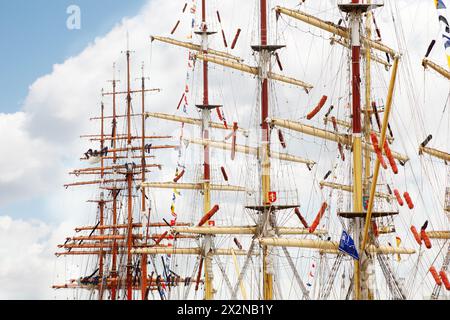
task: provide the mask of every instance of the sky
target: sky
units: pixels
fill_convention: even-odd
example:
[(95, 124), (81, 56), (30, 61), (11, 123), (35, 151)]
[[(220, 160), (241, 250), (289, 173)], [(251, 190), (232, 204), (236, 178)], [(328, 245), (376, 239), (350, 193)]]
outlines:
[[(183, 22), (175, 37), (185, 41), (189, 23), (185, 15), (179, 15), (184, 1), (143, 0), (135, 1), (101, 0), (85, 1), (20, 0), (0, 3), (0, 34), (8, 50), (2, 50), (0, 85), (4, 94), (0, 102), (0, 142), (6, 149), (0, 164), (0, 256), (8, 258), (0, 260), (0, 299), (45, 299), (62, 298), (49, 289), (56, 280), (55, 275), (61, 273), (53, 253), (65, 237), (73, 233), (73, 226), (89, 222), (86, 212), (95, 209), (83, 202), (94, 195), (92, 190), (64, 190), (61, 185), (74, 179), (66, 174), (70, 169), (79, 167), (79, 158), (89, 145), (78, 139), (79, 135), (95, 132), (96, 126), (87, 118), (98, 115), (102, 88), (109, 89), (113, 63), (117, 64), (117, 78), (124, 76), (124, 56), (122, 52), (127, 46), (127, 30), (132, 54), (134, 74), (140, 75), (140, 66), (144, 61), (151, 86), (163, 88), (162, 94), (148, 97), (154, 111), (167, 112), (169, 106), (176, 106), (186, 83), (186, 51), (149, 43), (150, 34), (168, 35), (179, 17)], [(434, 8), (423, 1), (398, 1), (404, 24), (405, 40), (410, 49), (415, 84), (424, 87), (417, 94), (415, 105), (409, 109), (406, 103), (399, 103), (399, 110), (394, 113), (394, 123), (407, 143), (395, 146), (409, 155), (415, 154), (415, 147), (428, 131), (437, 127), (420, 125), (442, 120), (437, 115), (445, 104), (447, 84), (431, 73), (424, 74), (416, 64), (423, 55), (430, 39), (439, 36), (438, 25), (429, 22), (435, 13)], [(294, 37), (306, 32), (306, 40), (323, 37), (322, 33), (312, 32), (300, 24), (295, 24), (293, 35), (284, 23), (287, 31), (282, 40), (289, 45), (280, 55), (287, 73), (316, 84), (318, 88), (308, 96), (291, 88), (278, 87), (276, 114), (290, 114), (282, 108), (299, 102), (303, 105), (309, 105), (320, 98), (324, 91), (337, 88), (325, 70), (339, 69), (332, 60), (314, 59), (315, 54), (325, 57), (324, 41), (317, 41), (304, 48)], [(228, 122), (239, 121), (245, 127), (256, 124), (257, 115), (254, 110), (257, 91), (250, 78), (231, 72), (223, 74), (221, 68), (212, 67), (212, 98), (230, 107), (226, 112)], [(256, 24), (254, 0), (241, 5), (238, 0), (223, 4), (219, 1), (212, 1), (212, 6), (221, 6), (224, 29), (230, 40), (238, 26), (244, 30), (235, 53), (250, 63), (255, 63), (246, 43), (254, 43), (256, 37), (253, 31)], [(318, 142), (295, 137), (291, 131), (288, 136), (297, 142), (289, 146), (289, 152), (313, 158), (332, 159), (336, 151), (336, 146), (321, 145), (321, 154), (299, 146), (299, 141), (313, 147)], [(66, 25), (69, 16), (66, 11), (73, 3), (81, 8), (81, 30), (69, 30)], [(303, 169), (293, 171), (299, 177), (313, 180), (323, 176), (334, 162), (325, 160), (312, 174)], [(334, 1), (323, 1), (305, 8), (328, 18), (333, 16), (330, 8)], [(162, 181), (170, 179), (174, 166), (173, 154), (160, 158), (170, 170), (159, 173), (158, 179)], [(178, 134), (176, 126), (162, 127), (152, 122), (148, 128), (153, 133)], [(241, 174), (236, 183), (243, 183), (252, 170), (227, 163), (232, 168)], [(386, 43), (395, 43), (395, 29), (382, 28)], [(437, 45), (431, 57), (444, 66), (443, 49)], [(408, 102), (408, 83), (401, 81), (399, 100)], [(388, 25), (391, 21), (386, 9), (380, 16), (379, 25)], [(412, 174), (405, 169), (405, 176), (393, 180), (403, 187)], [(293, 112), (297, 119), (303, 119), (308, 108), (302, 107)], [(237, 214), (233, 200), (225, 197), (224, 206)], [(423, 222), (422, 218), (408, 216), (402, 224)], [(308, 202), (308, 210), (312, 211), (322, 195)], [(216, 37), (211, 47), (223, 48), (221, 37)], [(423, 187), (411, 192), (415, 197), (430, 190)], [(418, 135), (408, 132), (407, 127), (421, 127)], [(437, 112), (426, 112), (424, 105), (435, 105)], [(198, 99), (200, 89), (193, 87), (192, 100)], [(287, 1), (286, 7), (294, 7), (298, 1)], [(380, 81), (375, 90), (382, 93), (384, 89)], [(297, 182), (300, 191), (309, 191), (306, 187)], [(429, 197), (417, 206), (423, 208)], [(401, 74), (406, 76), (407, 69), (402, 69)], [(215, 16), (211, 8), (208, 16)], [(221, 28), (215, 21), (214, 28)], [(388, 79), (386, 72), (381, 78)], [(192, 179), (195, 173), (188, 173)], [(25, 273), (31, 269), (33, 274)]]
[[(103, 0), (59, 1), (45, 0), (33, 1), (20, 0), (12, 2), (4, 1), (0, 4), (0, 36), (4, 41), (5, 45), (0, 62), (2, 73), (0, 77), (0, 85), (7, 94), (0, 100), (0, 113), (13, 113), (21, 110), (28, 93), (30, 85), (38, 78), (51, 72), (55, 64), (63, 62), (69, 58), (77, 55), (91, 42), (105, 34), (125, 17), (135, 15), (144, 4), (145, 0), (134, 0), (125, 2), (116, 0)], [(5, 209), (27, 217), (33, 215), (31, 208), (42, 211), (44, 201), (39, 197), (11, 203)], [(73, 4), (81, 9), (81, 24), (80, 29), (69, 29), (66, 24), (70, 15), (67, 11)]]
[[(38, 78), (50, 72), (54, 63), (62, 63), (68, 58), (78, 54), (91, 42), (97, 37), (105, 34), (124, 17), (135, 15), (145, 2), (145, 0), (133, 0), (125, 2), (118, 0), (81, 0), (77, 1), (61, 0), (57, 1), (47, 0), (30, 1), (24, 0), (18, 0), (13, 2), (3, 0), (0, 4), (0, 36), (4, 43), (0, 67), (3, 75), (0, 79), (0, 85), (8, 94), (0, 101), (0, 111), (13, 112), (20, 109), (28, 93), (28, 87)], [(65, 26), (68, 18), (67, 9), (72, 5), (77, 5), (81, 8), (82, 22), (81, 29), (71, 30)]]

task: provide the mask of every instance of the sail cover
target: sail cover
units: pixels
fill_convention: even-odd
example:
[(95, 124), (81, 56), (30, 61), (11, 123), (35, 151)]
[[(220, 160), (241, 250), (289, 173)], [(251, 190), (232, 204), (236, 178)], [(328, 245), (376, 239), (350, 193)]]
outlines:
[(442, 30), (442, 36), (444, 41), (445, 51), (446, 51), (448, 66), (450, 70), (450, 26), (448, 18), (448, 14), (449, 0), (434, 0)]

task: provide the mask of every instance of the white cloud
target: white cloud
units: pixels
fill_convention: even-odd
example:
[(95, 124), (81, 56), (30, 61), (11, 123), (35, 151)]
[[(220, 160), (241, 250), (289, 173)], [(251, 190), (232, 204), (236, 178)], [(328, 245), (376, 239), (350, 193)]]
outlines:
[(27, 221), (19, 220), (15, 220), (8, 216), (0, 216), (0, 240), (2, 244), (0, 248), (1, 263), (0, 264), (0, 280), (2, 284), (2, 290), (0, 290), (0, 299), (49, 299), (53, 297), (50, 290), (51, 283), (48, 280), (54, 278), (55, 267), (53, 254), (55, 242), (53, 237), (57, 236), (60, 237), (69, 230), (61, 230), (58, 228), (54, 228), (38, 220), (31, 220)]
[(54, 172), (63, 169), (56, 163), (52, 160), (57, 156), (55, 152), (45, 140), (33, 136), (27, 129), (30, 117), (26, 112), (19, 112), (14, 114), (0, 114), (0, 143), (4, 148), (3, 156), (0, 159), (0, 165), (2, 174), (0, 176), (0, 204), (18, 200), (22, 201), (39, 192), (44, 193), (49, 190), (50, 185), (46, 179), (53, 176)]

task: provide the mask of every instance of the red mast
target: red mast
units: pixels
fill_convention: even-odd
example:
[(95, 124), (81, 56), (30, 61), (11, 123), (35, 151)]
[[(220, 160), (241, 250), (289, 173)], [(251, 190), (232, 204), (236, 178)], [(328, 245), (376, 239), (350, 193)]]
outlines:
[[(270, 65), (270, 57), (272, 53), (277, 47), (268, 46), (267, 23), (267, 0), (260, 0), (260, 47), (256, 46), (260, 54), (260, 67), (261, 95), (261, 144), (262, 152), (260, 160), (261, 172), (262, 202), (262, 206), (270, 205), (269, 195), (270, 189), (270, 132), (267, 120), (269, 116), (269, 104), (268, 73)], [(270, 253), (268, 247), (263, 245), (263, 282), (264, 300), (273, 300), (273, 275), (270, 267), (271, 261)], [(270, 220), (267, 216), (270, 215), (270, 210), (264, 209), (262, 220), (263, 225)]]
[[(266, 120), (269, 116), (268, 86), (268, 80), (266, 76), (262, 81), (261, 102), (261, 123), (263, 139), (262, 138), (263, 146), (269, 146), (269, 126)], [(267, 46), (267, 0), (260, 0), (260, 17), (260, 38), (261, 46)]]
[[(112, 280), (111, 291), (111, 300), (116, 300), (117, 290), (118, 277), (117, 270), (117, 258), (118, 248), (116, 239), (113, 240), (112, 259), (112, 265), (111, 276)], [(113, 235), (117, 235), (117, 197), (119, 193), (120, 189), (112, 188), (113, 206)]]
[[(113, 67), (114, 71), (114, 74), (112, 82), (113, 87), (113, 91), (112, 95), (113, 99), (113, 108), (112, 133), (113, 149), (116, 150), (117, 148), (117, 142), (116, 138), (117, 132), (117, 127), (116, 106), (116, 86), (117, 82), (115, 79), (115, 63)], [(117, 160), (117, 155), (115, 150), (113, 153), (113, 163), (116, 164)]]
[[(99, 275), (100, 281), (99, 300), (103, 300), (103, 288), (104, 266), (104, 255), (103, 248), (100, 249), (99, 264)], [(100, 194), (100, 200), (98, 204), (99, 208), (99, 219), (100, 235), (103, 236), (104, 234), (104, 229), (102, 228), (104, 225), (104, 211), (105, 203), (103, 193)], [(103, 150), (104, 146), (104, 105), (102, 102), (101, 107), (101, 133), (100, 146), (100, 150)], [(104, 160), (102, 156), (101, 163), (101, 179), (105, 178), (104, 177)], [(100, 241), (101, 245), (103, 244), (103, 241)]]
[[(358, 14), (356, 11), (351, 13), (351, 35), (352, 67), (352, 130), (354, 143), (353, 148), (353, 153), (354, 164), (353, 168), (354, 176), (354, 200), (353, 211), (362, 211), (362, 166), (361, 133), (361, 111), (360, 72), (360, 52), (361, 48), (360, 43), (360, 23)], [(355, 299), (359, 300), (361, 295), (360, 278), (360, 266), (359, 261), (354, 261), (354, 283)], [(356, 221), (354, 242), (359, 245), (359, 236), (361, 225), (361, 221)], [(360, 0), (352, 0), (352, 4), (358, 4)]]
[[(360, 85), (361, 81), (360, 74), (360, 57), (361, 49), (359, 27), (359, 20), (357, 20), (358, 26), (357, 28), (352, 26), (352, 37), (351, 41), (352, 49), (352, 99), (353, 117), (353, 121), (352, 130), (354, 135), (361, 135), (361, 98)], [(358, 4), (360, 0), (352, 0), (352, 4)]]
[(127, 59), (127, 129), (128, 145), (131, 145), (132, 140), (131, 137), (131, 92), (130, 71), (130, 52), (128, 49), (126, 53)]
[[(203, 105), (198, 106), (202, 111), (202, 137), (205, 141), (209, 139), (209, 130), (211, 118), (211, 109), (218, 106), (211, 106), (209, 103), (209, 87), (208, 62), (204, 60), (203, 63)], [(205, 214), (210, 211), (211, 207), (210, 186), (211, 173), (210, 162), (210, 149), (209, 145), (204, 145), (204, 169), (203, 198), (204, 202), (203, 209), (203, 213)], [(205, 283), (205, 294), (204, 296), (206, 300), (212, 300), (214, 296), (214, 292), (212, 278), (209, 274), (211, 268), (210, 257), (208, 256), (208, 252), (204, 252), (204, 257), (203, 255), (205, 265), (204, 269)], [(202, 0), (202, 19), (201, 32), (195, 32), (201, 36), (201, 45), (203, 54), (208, 55), (208, 41), (209, 35), (214, 33), (208, 31), (206, 20), (206, 0)], [(212, 241), (210, 236), (209, 236), (204, 237), (205, 247), (211, 247), (205, 244)]]
[[(145, 84), (144, 65), (142, 65), (142, 70), (141, 87), (142, 91), (141, 100), (141, 108), (142, 116), (141, 121), (142, 129), (141, 127), (142, 135), (141, 146), (142, 148), (141, 153), (142, 157), (141, 161), (142, 179), (143, 183), (146, 179), (146, 169), (145, 146)], [(147, 283), (147, 255), (142, 253), (141, 260), (141, 299), (146, 301)], [(142, 213), (146, 213), (146, 192), (144, 187), (141, 187), (142, 197), (141, 202), (141, 209)], [(148, 217), (148, 221), (150, 221), (150, 217)], [(145, 240), (147, 241), (147, 236)], [(150, 212), (147, 213), (150, 215)]]
[[(208, 108), (209, 104), (209, 87), (208, 62), (204, 60), (203, 63), (203, 100), (204, 112), (210, 113)], [(206, 54), (208, 53), (207, 47), (208, 43), (208, 39), (206, 19), (206, 0), (202, 0), (202, 39), (203, 53)], [(208, 145), (204, 145), (204, 180), (209, 182), (210, 178), (210, 150)], [(203, 127), (203, 139), (209, 139), (209, 123)], [(205, 208), (205, 212), (209, 210), (209, 208)]]
[[(358, 0), (352, 0), (351, 3), (343, 4), (338, 4), (341, 10), (349, 15), (350, 26), (351, 62), (352, 109), (352, 127), (353, 171), (353, 212), (363, 212), (363, 185), (362, 136), (361, 113), (361, 84), (360, 65), (361, 43), (361, 17), (363, 13), (381, 5), (366, 3), (362, 3)], [(367, 298), (368, 294), (367, 281), (368, 276), (366, 270), (363, 270), (365, 276), (361, 278), (361, 269), (368, 265), (364, 262), (367, 258), (363, 251), (359, 261), (355, 259), (354, 266), (354, 275), (353, 279), (354, 289), (354, 297), (357, 301), (362, 298)], [(364, 221), (356, 218), (354, 230), (354, 236), (355, 244), (358, 248)]]
[[(128, 215), (127, 219), (128, 223), (127, 234), (127, 267), (126, 265), (127, 273), (126, 279), (127, 291), (127, 300), (132, 300), (132, 292), (133, 288), (132, 279), (132, 256), (131, 252), (133, 241), (132, 237), (133, 227), (132, 229), (133, 220), (132, 193), (133, 171), (132, 164), (128, 162), (128, 171), (126, 176), (128, 193), (127, 204), (127, 211)], [(131, 100), (130, 67), (130, 52), (128, 49), (126, 53), (127, 59), (127, 129), (128, 133), (127, 137), (128, 147), (130, 149), (132, 140), (131, 137)], [(131, 152), (129, 149), (128, 152)]]

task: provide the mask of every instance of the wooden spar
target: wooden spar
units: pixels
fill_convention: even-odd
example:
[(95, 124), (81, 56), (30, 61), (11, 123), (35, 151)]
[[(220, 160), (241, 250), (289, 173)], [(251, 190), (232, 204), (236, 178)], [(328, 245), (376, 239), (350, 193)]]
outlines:
[[(124, 165), (115, 165), (117, 166), (113, 166), (103, 167), (104, 168), (99, 167), (85, 168), (72, 171), (75, 173), (79, 173), (92, 171), (96, 171), (109, 170), (122, 169), (126, 169), (126, 166)], [(157, 164), (150, 164), (146, 166), (149, 167), (161, 167), (161, 165)], [(140, 165), (138, 165), (134, 168), (142, 168), (142, 166)]]
[[(292, 247), (313, 249), (326, 250), (330, 250), (337, 251), (339, 246), (339, 242), (319, 240), (301, 239), (268, 238), (259, 239), (260, 244), (269, 246)], [(377, 247), (371, 244), (367, 249), (370, 253), (385, 254), (400, 254), (411, 255), (416, 253), (415, 249), (399, 248), (400, 247), (383, 246)]]
[(450, 231), (426, 231), (427, 234), (430, 239), (435, 239), (446, 240), (450, 239)]
[(424, 58), (422, 62), (422, 65), (425, 69), (429, 67), (444, 77), (450, 80), (450, 72), (444, 68), (438, 65), (427, 58)]
[[(337, 124), (348, 129), (352, 128), (352, 124), (343, 120), (337, 119), (336, 120), (336, 124)], [(332, 121), (332, 118), (330, 117), (324, 117), (323, 119), (325, 123), (326, 124)], [(394, 138), (390, 137), (386, 137), (386, 138), (391, 144), (394, 140)], [(376, 134), (378, 138), (379, 136), (380, 138), (380, 133), (373, 130), (371, 132)]]
[[(256, 234), (257, 226), (237, 226), (225, 227), (219, 226), (221, 227), (173, 227), (172, 230), (176, 233), (199, 234), (207, 234), (224, 235), (231, 234), (252, 235)], [(276, 227), (275, 229), (278, 234), (289, 235), (324, 235), (328, 232), (324, 230), (317, 230), (313, 233), (309, 233), (309, 230), (304, 228), (284, 227)]]
[(428, 154), (436, 158), (446, 161), (446, 162), (450, 161), (450, 154), (446, 152), (435, 149), (420, 146), (419, 149), (419, 154), (421, 155), (424, 153)]
[[(76, 172), (78, 171), (69, 172), (69, 175), (73, 175), (77, 176), (84, 175), (96, 175), (100, 174), (101, 171), (99, 170), (91, 170), (93, 171), (88, 171)], [(126, 174), (126, 172), (117, 170), (112, 170), (114, 171), (103, 171), (103, 175)], [(133, 175), (137, 175), (142, 173), (141, 172), (134, 172)], [(154, 167), (157, 167), (161, 169), (161, 166), (159, 165), (154, 165)], [(152, 171), (148, 169), (144, 171), (147, 172), (152, 172)]]
[[(198, 51), (199, 52), (203, 51), (203, 49), (200, 45), (192, 44), (194, 43), (184, 42), (165, 37), (153, 36), (151, 36), (151, 41), (157, 40), (158, 41), (186, 48), (190, 50)], [(232, 55), (221, 51), (215, 50), (208, 48), (208, 54), (214, 55), (216, 56), (225, 58), (237, 61), (244, 61), (240, 58)]]
[(351, 139), (348, 135), (338, 134), (334, 132), (318, 128), (312, 126), (299, 123), (294, 121), (274, 118), (271, 121), (271, 125), (288, 129), (309, 135), (347, 145), (351, 145)]
[[(335, 183), (323, 181), (322, 181), (319, 183), (321, 187), (326, 187), (330, 188), (344, 191), (349, 192), (353, 192), (353, 189), (351, 185), (346, 185)], [(394, 200), (396, 199), (395, 196), (383, 193), (377, 192), (376, 191), (375, 195), (377, 198), (381, 198), (391, 201), (389, 200)]]
[[(103, 229), (111, 229), (115, 228), (120, 229), (124, 229), (128, 227), (128, 225), (126, 224), (121, 224), (119, 225), (114, 225), (92, 226), (88, 226), (75, 228), (75, 232), (86, 231), (96, 229), (100, 230)], [(163, 222), (164, 223), (150, 223), (146, 224), (140, 223), (135, 223), (133, 224), (133, 228), (155, 227), (172, 227), (170, 226)], [(193, 225), (190, 223), (186, 223), (178, 222), (173, 226), (185, 227)]]
[[(194, 125), (201, 126), (202, 124), (202, 119), (191, 118), (187, 117), (176, 116), (162, 113), (157, 113), (147, 112), (145, 117), (149, 117), (161, 119), (189, 124)], [(233, 130), (233, 128), (231, 127), (227, 127), (223, 124), (214, 122), (210, 122), (210, 127), (217, 129), (229, 130)], [(245, 135), (248, 135), (248, 130), (245, 130), (241, 128), (237, 128), (239, 129), (237, 130)]]
[[(137, 156), (132, 156), (129, 158), (134, 159), (141, 159), (141, 155)], [(126, 159), (129, 157), (121, 156), (117, 156), (114, 158), (119, 159)], [(105, 156), (101, 158), (105, 159), (112, 159), (115, 157), (111, 156)], [(146, 159), (152, 159), (157, 158), (154, 156), (146, 156)], [(81, 158), (83, 159), (79, 159), (82, 160), (88, 160), (84, 158)]]
[[(390, 63), (383, 59), (378, 56), (378, 55), (371, 53), (370, 56), (371, 60), (383, 65), (388, 69), (392, 66)], [(335, 37), (333, 37), (329, 40), (331, 40), (331, 44), (337, 43), (347, 48), (350, 48), (350, 46), (347, 41), (344, 41)], [(362, 54), (366, 55), (366, 53), (367, 49), (362, 49), (361, 52)]]
[[(71, 251), (55, 253), (56, 258), (57, 257), (64, 256), (73, 256), (92, 255), (99, 255), (103, 251), (103, 254), (108, 254), (108, 252), (107, 250), (86, 251), (77, 251), (71, 250)], [(126, 250), (122, 250), (117, 252), (120, 254), (122, 254), (126, 253)]]
[[(209, 55), (200, 54), (196, 54), (196, 58), (216, 64), (217, 64), (237, 70), (254, 75), (259, 75), (259, 68), (251, 66), (230, 60), (217, 57)], [(274, 80), (304, 88), (308, 93), (313, 87), (313, 86), (303, 81), (288, 77), (277, 74), (272, 72), (268, 72), (268, 78)]]
[[(152, 182), (144, 182), (140, 185), (145, 188), (162, 189), (168, 189), (191, 190), (203, 190), (203, 183), (178, 183), (168, 182), (164, 183)], [(209, 188), (213, 191), (222, 191), (245, 192), (249, 191), (243, 187), (226, 185), (219, 185), (211, 184)]]
[(246, 226), (240, 227), (175, 227), (171, 229), (176, 233), (199, 234), (209, 234), (207, 235), (216, 234), (251, 234), (255, 234), (256, 230), (256, 227)]
[[(85, 202), (90, 203), (97, 203), (104, 202), (105, 204), (108, 203), (112, 203), (112, 200), (88, 200)], [(101, 226), (96, 227), (98, 228)]]
[[(176, 281), (169, 281), (163, 278), (159, 279), (159, 283), (164, 284), (168, 286), (172, 286), (171, 283), (175, 283), (176, 285), (174, 286), (180, 285), (184, 285), (187, 280), (187, 283), (191, 283), (195, 281), (194, 280), (187, 278), (181, 277), (178, 279), (173, 279)], [(147, 276), (146, 278), (149, 284), (152, 283), (156, 283), (158, 279), (157, 277), (153, 276)], [(112, 281), (118, 281), (111, 277), (106, 277), (105, 280), (106, 280), (106, 284), (109, 286)], [(78, 283), (80, 279), (70, 279), (69, 281), (69, 285), (72, 284)], [(124, 281), (122, 278), (121, 281), (120, 281), (122, 285), (126, 283)], [(88, 285), (91, 286), (96, 286), (94, 285)]]
[[(116, 153), (121, 152), (136, 151), (140, 151), (141, 149), (141, 147), (129, 147), (127, 148), (119, 148), (108, 150), (108, 152), (112, 152)], [(172, 145), (160, 145), (158, 146), (152, 146), (148, 149), (154, 150), (163, 149), (174, 149), (178, 148), (178, 146)], [(131, 137), (129, 139), (131, 142)]]
[[(281, 160), (293, 162), (303, 163), (311, 166), (316, 165), (314, 161), (283, 153), (271, 152), (270, 154), (271, 158), (279, 159)], [(231, 144), (219, 141), (208, 140), (192, 139), (185, 139), (186, 142), (202, 145), (208, 144), (210, 146), (217, 149), (227, 150), (231, 150), (232, 146)], [(258, 156), (260, 153), (258, 148), (240, 145), (236, 145), (236, 152), (240, 153), (256, 155)]]
[[(101, 239), (103, 240), (98, 240), (94, 242), (85, 243), (84, 241), (66, 240), (70, 242), (65, 242), (64, 244), (60, 244), (56, 246), (59, 248), (101, 248), (99, 247), (108, 248), (112, 248), (113, 244), (114, 244), (113, 240), (107, 240)], [(122, 246), (126, 246), (126, 242), (116, 242), (117, 246), (121, 247)]]
[[(117, 95), (122, 94), (135, 94), (142, 93), (142, 91), (141, 89), (137, 90), (132, 90), (130, 89), (129, 91), (119, 92), (103, 93), (103, 96), (113, 95), (113, 94)], [(143, 91), (146, 92), (161, 92), (161, 89), (147, 89)], [(130, 114), (130, 116), (135, 116), (132, 114)], [(124, 116), (127, 117), (127, 116), (128, 115)], [(138, 114), (137, 116), (139, 116)]]
[[(123, 235), (105, 235), (101, 236), (94, 235), (90, 236), (79, 236), (67, 238), (68, 241), (91, 241), (110, 240), (123, 240), (127, 238), (127, 236)], [(143, 235), (141, 234), (135, 234), (137, 235), (132, 235), (132, 238), (139, 239), (143, 239)]]
[[(325, 21), (310, 15), (298, 10), (293, 10), (278, 6), (274, 10), (279, 14), (284, 14), (328, 32), (332, 33), (345, 39), (350, 40), (350, 31), (346, 28), (335, 24), (331, 22)], [(378, 41), (375, 41), (362, 37), (362, 41), (365, 45), (377, 50), (387, 53), (392, 57), (396, 56), (398, 53), (394, 50), (385, 45)]]
[[(115, 137), (104, 137), (105, 140), (115, 140), (113, 139), (120, 140), (126, 139), (128, 138), (127, 135), (115, 135)], [(149, 139), (158, 139), (169, 138), (173, 138), (173, 136), (147, 136), (144, 138)], [(96, 134), (88, 134), (84, 135), (81, 135), (80, 138), (98, 138), (102, 135)], [(139, 136), (132, 136), (133, 139), (140, 139), (143, 137)], [(143, 114), (146, 115), (147, 113)]]
[[(62, 285), (56, 285), (52, 286), (52, 289), (58, 290), (63, 289), (68, 289), (79, 290), (81, 289), (93, 291), (91, 290), (99, 290), (99, 287), (103, 286), (101, 285), (103, 284), (96, 285), (90, 284), (82, 285), (84, 284), (77, 285), (79, 284), (66, 284)], [(157, 286), (155, 285), (149, 286), (151, 285), (147, 285), (147, 289), (145, 290), (151, 291), (155, 291), (157, 292), (161, 289)], [(133, 290), (137, 290), (141, 289), (142, 286), (137, 286), (140, 284), (133, 284)], [(112, 286), (112, 284), (108, 284), (104, 286), (108, 291)]]
[[(115, 243), (110, 241), (100, 243), (100, 241), (97, 242), (81, 243), (70, 243), (58, 245), (58, 248), (71, 249), (102, 249), (100, 248), (109, 249), (113, 249), (114, 246), (117, 246), (119, 248), (126, 248), (127, 244), (126, 242), (119, 242)], [(143, 243), (141, 244), (133, 244), (133, 248), (160, 247), (170, 247), (170, 244), (147, 244)], [(161, 235), (155, 235), (151, 237), (155, 240)], [(199, 237), (192, 237), (192, 236), (186, 239), (196, 239)], [(109, 251), (108, 254), (112, 254)]]
[[(71, 249), (112, 249), (114, 245), (112, 242), (105, 242), (101, 243), (97, 242), (98, 243), (88, 243), (76, 244), (78, 243), (73, 244), (73, 243), (58, 245), (58, 248)], [(117, 247), (124, 248), (125, 248), (127, 243), (123, 242), (117, 244)], [(107, 252), (110, 253), (112, 252)]]
[[(201, 248), (176, 248), (172, 247), (168, 248), (163, 248), (153, 247), (151, 248), (140, 248), (132, 249), (133, 254), (159, 254), (182, 255), (201, 255), (202, 253)], [(209, 254), (216, 255), (226, 255), (228, 256), (233, 254), (232, 251), (233, 250), (236, 255), (247, 256), (248, 252), (246, 250), (223, 249), (213, 249)]]
[[(126, 179), (111, 179), (109, 180), (100, 180), (88, 181), (73, 183), (64, 185), (65, 189), (66, 188), (74, 186), (79, 186), (88, 185), (99, 184), (118, 183), (128, 182), (127, 181)], [(137, 177), (136, 180), (138, 179)], [(140, 181), (140, 178), (139, 179)]]
[[(380, 166), (380, 161), (377, 157), (373, 177), (371, 184), (370, 193), (367, 209), (367, 215), (365, 221), (364, 228), (360, 250), (364, 250), (368, 242), (369, 234), (369, 227), (371, 222), (372, 214), (373, 207), (377, 184)], [(395, 85), (397, 74), (398, 66), (400, 57), (396, 56), (394, 60), (394, 64), (391, 77), (386, 104), (386, 110), (384, 116), (383, 123), (381, 131), (381, 136), (380, 149), (387, 143), (386, 138), (387, 127), (391, 110)]]
[[(146, 139), (171, 139), (174, 137), (172, 136), (144, 136), (146, 137), (138, 136), (134, 136), (130, 138), (133, 140), (138, 140), (143, 138)], [(114, 139), (117, 140), (125, 140), (128, 138), (126, 137), (118, 137), (114, 138), (110, 137), (105, 137), (104, 140), (106, 141), (110, 141)], [(98, 138), (90, 138), (90, 141), (100, 141), (100, 139)]]
[[(352, 146), (352, 140), (351, 136), (339, 134), (330, 131), (299, 123), (294, 121), (282, 119), (271, 119), (272, 125), (285, 128), (312, 136), (347, 145), (348, 146)], [(409, 161), (409, 157), (408, 157), (397, 152), (391, 151), (394, 158), (405, 163), (405, 162)], [(367, 143), (362, 143), (362, 147), (365, 149), (368, 148), (372, 153), (376, 153), (372, 145)]]
[[(78, 290), (82, 289), (91, 291), (94, 290), (99, 290), (99, 287), (103, 286), (100, 284), (96, 285), (92, 284), (84, 284), (86, 285), (80, 284), (66, 284), (62, 285), (56, 285), (52, 286), (52, 289), (58, 290), (63, 289), (69, 289)], [(150, 286), (151, 285), (147, 285), (147, 289), (145, 290), (152, 291), (159, 291), (160, 289), (158, 286), (154, 285)], [(138, 285), (140, 284), (133, 284), (133, 290), (137, 290), (142, 288)], [(111, 287), (112, 289), (112, 284), (113, 283), (105, 285), (105, 289), (110, 290)]]
[[(69, 172), (69, 175), (74, 175), (78, 176), (83, 175), (97, 175), (100, 173), (96, 171), (87, 171), (85, 172)], [(104, 175), (125, 174), (126, 174), (125, 172), (115, 171), (106, 171), (105, 170)], [(133, 175), (139, 175), (142, 173), (140, 172), (134, 172)], [(146, 173), (153, 172), (150, 170), (145, 170)]]
[[(116, 115), (115, 118), (125, 118), (128, 116), (126, 115)], [(101, 120), (101, 117), (94, 117), (90, 118), (91, 122), (93, 120)], [(112, 119), (115, 117), (112, 115), (110, 116), (104, 116), (103, 120), (104, 119)], [(82, 135), (81, 138), (91, 137), (94, 136), (99, 136), (97, 135)], [(131, 114), (131, 117), (138, 117), (142, 116), (142, 114)], [(122, 135), (117, 135), (120, 136)], [(124, 136), (126, 136), (125, 134)]]
[[(84, 285), (79, 283), (79, 279), (71, 279), (69, 284), (59, 285), (53, 285), (52, 288), (55, 289), (86, 289), (91, 290), (99, 287), (99, 285), (92, 284), (88, 284)], [(164, 284), (170, 287), (183, 285), (187, 284), (188, 285), (195, 281), (184, 278), (175, 279), (175, 282), (169, 281), (163, 280), (165, 279), (160, 279), (160, 284)], [(154, 277), (146, 277), (145, 279), (147, 283), (147, 287), (149, 287), (153, 290), (158, 290), (158, 286), (154, 285), (158, 279)], [(106, 285), (107, 289), (111, 289), (113, 282), (118, 282), (122, 285), (126, 284), (124, 280), (118, 281), (113, 278), (114, 277), (109, 277), (104, 280), (106, 280)], [(135, 289), (139, 289), (137, 285), (134, 285), (133, 288)], [(199, 281), (203, 284), (203, 279)], [(185, 281), (188, 280), (188, 283)]]

